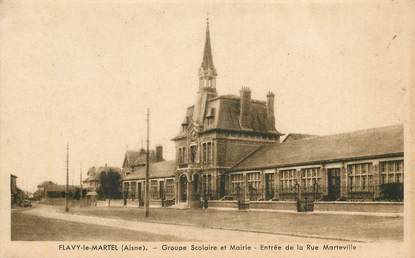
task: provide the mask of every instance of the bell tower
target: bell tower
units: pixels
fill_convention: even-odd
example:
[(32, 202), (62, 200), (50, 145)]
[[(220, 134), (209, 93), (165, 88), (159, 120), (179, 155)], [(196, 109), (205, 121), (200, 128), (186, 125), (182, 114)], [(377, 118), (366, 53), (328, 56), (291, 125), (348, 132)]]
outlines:
[(212, 52), (210, 38), (209, 21), (207, 17), (206, 30), (206, 35), (205, 40), (203, 57), (201, 65), (199, 69), (198, 78), (199, 76), (199, 87), (193, 115), (193, 121), (199, 125), (203, 124), (203, 120), (206, 110), (206, 105), (208, 100), (212, 98), (217, 96), (216, 85), (216, 80), (217, 74), (213, 62)]

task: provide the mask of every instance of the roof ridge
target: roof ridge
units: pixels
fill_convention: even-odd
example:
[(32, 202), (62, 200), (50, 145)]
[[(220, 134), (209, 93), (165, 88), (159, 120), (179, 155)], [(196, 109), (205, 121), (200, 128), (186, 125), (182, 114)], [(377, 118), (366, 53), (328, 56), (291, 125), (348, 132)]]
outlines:
[[(215, 97), (208, 100), (210, 102), (219, 99), (236, 100), (240, 100), (240, 96), (239, 95), (229, 94), (223, 94), (225, 95), (220, 95)], [(251, 99), (251, 102), (256, 103), (266, 103), (266, 101), (257, 99)]]
[[(295, 142), (302, 141), (306, 141), (311, 140), (317, 138), (333, 137), (334, 136), (349, 135), (362, 133), (366, 133), (372, 131), (376, 131), (382, 129), (403, 127), (403, 124), (394, 124), (396, 125), (391, 125), (379, 127), (374, 127), (370, 128), (362, 129), (357, 130), (348, 132), (338, 133), (323, 135), (303, 134), (301, 135), (310, 135), (310, 137), (295, 140)], [(302, 133), (297, 133), (300, 134)]]

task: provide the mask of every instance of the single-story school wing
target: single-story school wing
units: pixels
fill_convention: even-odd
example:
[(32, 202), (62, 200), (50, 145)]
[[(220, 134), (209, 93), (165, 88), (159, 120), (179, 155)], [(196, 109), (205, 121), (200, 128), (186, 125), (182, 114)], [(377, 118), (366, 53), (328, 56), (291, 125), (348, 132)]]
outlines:
[[(261, 146), (237, 163), (225, 173), (225, 193), (221, 198), (216, 192), (205, 197), (213, 204), (222, 201), (235, 200), (242, 200), (256, 202), (263, 202), (291, 200), (297, 200), (299, 197), (314, 201), (374, 201), (378, 200), (395, 201), (403, 201), (404, 165), (403, 136), (403, 125), (398, 125), (327, 136), (311, 136), (288, 138), (281, 143), (269, 144)], [(176, 204), (181, 205), (179, 193), (189, 196), (196, 195), (197, 190), (203, 183), (200, 178), (193, 178), (184, 191), (180, 191), (180, 179), (176, 172), (176, 161), (153, 161), (150, 166), (150, 197), (152, 205), (165, 206)], [(142, 202), (144, 198), (145, 172), (145, 166), (141, 166), (123, 176), (123, 191), (128, 193), (128, 198)], [(188, 207), (199, 207), (190, 204)]]
[(299, 190), (309, 199), (333, 201), (338, 200), (357, 200), (400, 199), (404, 196), (386, 196), (388, 187), (398, 188), (392, 191), (402, 192), (404, 169), (404, 149), (403, 126), (399, 125), (326, 136), (313, 136), (302, 139), (288, 141), (278, 144), (264, 145), (229, 170), (229, 193), (235, 194), (238, 187), (247, 192), (249, 200), (284, 200), (297, 198)]

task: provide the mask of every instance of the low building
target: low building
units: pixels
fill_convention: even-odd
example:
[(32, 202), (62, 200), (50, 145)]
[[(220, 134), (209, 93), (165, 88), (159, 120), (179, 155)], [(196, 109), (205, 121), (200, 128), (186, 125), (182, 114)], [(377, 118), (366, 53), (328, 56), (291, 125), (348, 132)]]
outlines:
[[(174, 173), (176, 164), (175, 161), (161, 161), (150, 163), (149, 172), (150, 175), (149, 180), (149, 197), (153, 205), (162, 205), (162, 201), (166, 201), (167, 203), (174, 204), (176, 193), (175, 178)], [(123, 178), (123, 191), (127, 196), (127, 198), (139, 201), (139, 203), (143, 203), (145, 196), (145, 180), (146, 166), (141, 166), (130, 173)]]
[[(149, 172), (150, 176), (149, 178), (150, 182), (149, 195), (153, 205), (162, 205), (162, 201), (167, 200), (167, 203), (174, 203), (176, 190), (175, 187), (175, 178), (174, 174), (176, 166), (176, 161), (165, 161), (163, 157), (163, 150), (162, 146), (157, 146), (155, 151), (151, 149), (149, 159), (150, 163)], [(145, 195), (145, 184), (146, 162), (146, 151), (142, 149), (138, 151), (127, 151), (125, 154), (122, 171), (123, 176), (122, 179), (122, 190), (126, 198), (138, 201), (139, 203), (143, 203)]]
[[(57, 198), (65, 198), (66, 185), (59, 185), (51, 181), (45, 181), (43, 182), (37, 186), (38, 190), (37, 191), (37, 195), (40, 199)], [(74, 194), (79, 191), (80, 193), (80, 186), (70, 185), (68, 185), (68, 192)]]
[[(146, 162), (146, 150), (142, 148), (138, 151), (134, 150), (127, 150), (124, 156), (124, 159), (122, 167), (122, 173), (123, 175), (127, 175), (134, 172), (135, 169), (145, 166)], [(156, 146), (156, 150), (150, 150), (149, 157), (149, 162), (159, 162), (164, 160), (163, 155), (163, 150), (162, 146), (158, 145), (160, 146)]]
[(94, 166), (88, 169), (87, 174), (87, 178), (85, 178), (82, 182), (82, 188), (86, 190), (88, 192), (97, 192), (99, 187), (100, 187), (100, 179), (101, 173), (109, 171), (113, 171), (119, 173), (121, 176), (121, 170), (119, 167), (109, 166), (106, 163), (105, 166), (101, 166), (97, 167)]
[(16, 176), (12, 174), (10, 176), (10, 182), (11, 200), (11, 206), (12, 208), (16, 207), (18, 200), (18, 190), (16, 180), (17, 182), (17, 176)]
[(236, 195), (239, 187), (252, 200), (269, 200), (274, 199), (278, 200), (297, 199), (300, 191), (303, 196), (312, 199), (335, 201), (336, 200), (373, 200), (387, 198), (383, 193), (387, 185), (395, 184), (398, 188), (403, 187), (404, 169), (404, 148), (403, 125), (397, 125), (326, 136), (309, 137), (261, 147), (234, 166), (228, 173), (229, 179), (229, 195)]

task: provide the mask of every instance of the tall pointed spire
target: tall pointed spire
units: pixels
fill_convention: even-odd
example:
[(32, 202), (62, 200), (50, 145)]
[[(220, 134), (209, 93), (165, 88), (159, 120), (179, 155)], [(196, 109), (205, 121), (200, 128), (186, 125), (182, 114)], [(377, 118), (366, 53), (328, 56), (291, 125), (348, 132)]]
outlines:
[(216, 72), (213, 62), (211, 46), (210, 38), (209, 23), (209, 18), (207, 18), (206, 33), (205, 43), (204, 48), (203, 60), (201, 66), (202, 69), (206, 71), (210, 69), (212, 71), (212, 75), (216, 76), (217, 75)]
[(203, 125), (203, 122), (207, 107), (207, 102), (208, 100), (217, 96), (216, 87), (216, 78), (217, 74), (213, 62), (211, 45), (210, 38), (209, 21), (207, 17), (206, 31), (206, 35), (204, 49), (203, 58), (199, 72), (199, 88), (197, 98), (193, 113), (193, 120), (198, 126)]
[(217, 75), (216, 70), (213, 63), (212, 50), (211, 45), (210, 38), (209, 19), (207, 17), (206, 22), (206, 33), (204, 49), (203, 58), (199, 71), (200, 87), (202, 88), (207, 87), (214, 88), (215, 86), (215, 79)]

